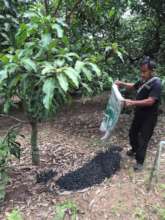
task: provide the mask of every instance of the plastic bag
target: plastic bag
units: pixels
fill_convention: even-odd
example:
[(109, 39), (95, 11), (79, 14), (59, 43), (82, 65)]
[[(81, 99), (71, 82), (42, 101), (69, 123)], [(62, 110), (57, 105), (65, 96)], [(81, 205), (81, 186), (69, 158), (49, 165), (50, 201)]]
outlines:
[(105, 140), (109, 137), (110, 137), (112, 131), (116, 125), (120, 116), (120, 114), (122, 110), (124, 103), (124, 99), (121, 94), (116, 84), (113, 84), (112, 87), (111, 93), (109, 98), (107, 106), (104, 114), (104, 118), (103, 119), (100, 127), (100, 131), (104, 133), (104, 135), (101, 139), (101, 140)]

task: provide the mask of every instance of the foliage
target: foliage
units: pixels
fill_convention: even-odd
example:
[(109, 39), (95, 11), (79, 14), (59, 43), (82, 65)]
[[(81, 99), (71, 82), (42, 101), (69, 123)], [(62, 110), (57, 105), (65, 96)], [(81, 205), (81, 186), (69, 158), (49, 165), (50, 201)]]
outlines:
[[(32, 129), (31, 135), (32, 155), (32, 160), (33, 164), (39, 164), (39, 151), (37, 143), (37, 136), (38, 132), (37, 127), (38, 122), (55, 114), (65, 104), (71, 100), (72, 94), (77, 91), (82, 95), (94, 95), (102, 91), (110, 89), (112, 84), (113, 80), (118, 79), (129, 81), (136, 81), (139, 76), (139, 64), (144, 55), (148, 55), (156, 60), (158, 64), (157, 73), (162, 78), (163, 92), (163, 96), (165, 101), (165, 76), (164, 72), (165, 48), (165, 3), (161, 0), (143, 0), (139, 1), (131, 0), (88, 0), (84, 1), (80, 0), (58, 0), (32, 1), (0, 0), (0, 93), (4, 100), (4, 112), (8, 113), (14, 104), (11, 97), (16, 96), (21, 100), (24, 111), (28, 119)], [(12, 131), (4, 139), (0, 141), (0, 199), (3, 199), (5, 194), (4, 190), (8, 181), (7, 170), (8, 162), (12, 153), (19, 158), (19, 145), (15, 142), (16, 136)], [(141, 210), (137, 210), (137, 216), (143, 217)], [(67, 205), (62, 206), (63, 213)], [(69, 204), (70, 209), (73, 206)]]
[(135, 219), (142, 220), (146, 220), (145, 210), (144, 212), (144, 210), (140, 208), (136, 208), (135, 213)]
[(159, 184), (159, 188), (163, 190), (165, 190), (165, 184)]
[(18, 25), (17, 15), (18, 16), (17, 10), (15, 6), (12, 1), (6, 0), (4, 0), (0, 2), (0, 49), (5, 48), (11, 45), (14, 45), (14, 35), (13, 33), (15, 32)]
[(11, 211), (13, 212), (7, 213), (7, 220), (23, 220), (22, 216), (19, 210), (15, 209), (13, 210)]
[[(78, 209), (75, 203), (74, 203), (70, 201), (67, 201), (61, 204), (56, 205), (55, 209), (56, 213), (54, 219), (55, 220), (63, 220), (66, 214), (66, 213), (70, 213), (69, 214), (72, 220), (76, 220), (77, 215), (78, 211)], [(7, 213), (7, 219), (5, 220), (23, 220), (23, 219), (22, 215), (20, 211), (16, 209), (14, 209), (9, 213)]]
[(162, 208), (158, 210), (159, 214), (160, 220), (165, 220), (165, 209), (163, 208)]
[[(57, 111), (59, 107), (70, 99), (69, 95), (76, 90), (80, 90), (83, 95), (94, 95), (99, 92), (110, 88), (112, 83), (112, 79), (136, 80), (139, 73), (138, 63), (144, 55), (148, 55), (156, 59), (159, 64), (158, 73), (162, 79), (163, 86), (164, 84), (164, 68), (163, 64), (165, 56), (164, 52), (165, 45), (164, 36), (165, 32), (164, 13), (164, 5), (161, 0), (157, 1), (148, 1), (144, 0), (139, 2), (133, 0), (117, 1), (96, 1), (90, 0), (86, 1), (76, 0), (55, 1), (49, 0), (43, 2), (39, 1), (27, 1), (25, 5), (14, 1), (4, 0), (1, 4), (1, 38), (5, 46), (1, 45), (2, 51), (0, 58), (2, 67), (0, 73), (1, 94), (6, 98), (4, 109), (6, 113), (12, 104), (11, 97), (16, 94), (21, 100), (30, 123), (40, 121), (49, 114)], [(102, 77), (100, 77), (100, 71), (96, 65), (98, 65), (102, 73)], [(9, 35), (12, 33), (12, 41)]]
[(164, 105), (165, 101), (165, 80), (164, 69), (164, 65), (159, 65), (157, 69), (157, 72), (160, 77), (161, 77), (162, 83), (162, 102)]
[(41, 3), (37, 3), (32, 6), (30, 10), (24, 13), (23, 18), (27, 21), (21, 23), (15, 36), (16, 45), (15, 48), (10, 47), (4, 51), (6, 52), (1, 54), (0, 59), (3, 64), (2, 69), (0, 72), (0, 82), (2, 93), (5, 99), (4, 110), (7, 113), (12, 103), (12, 97), (15, 95), (19, 97), (23, 104), (23, 108), (32, 127), (31, 144), (32, 142), (32, 156), (33, 164), (39, 164), (39, 157), (37, 145), (37, 122), (48, 116), (48, 113), (53, 113), (57, 111), (59, 107), (68, 101), (70, 92), (80, 87), (80, 86), (84, 88), (88, 91), (88, 87), (87, 82), (91, 82), (94, 78), (98, 80), (101, 75), (101, 72), (99, 68), (87, 58), (81, 59), (77, 53), (70, 51), (69, 44), (64, 32), (67, 27), (67, 25), (62, 18), (55, 18), (45, 14), (45, 8)]
[[(25, 109), (30, 116), (33, 114), (33, 118), (42, 118), (43, 107), (50, 110), (53, 100), (56, 108), (61, 102), (65, 101), (66, 93), (73, 88), (78, 88), (80, 81), (91, 81), (93, 77), (93, 73), (96, 73), (98, 78), (100, 75), (100, 71), (95, 64), (90, 63), (87, 59), (81, 60), (79, 56), (75, 53), (71, 53), (67, 47), (67, 41), (63, 33), (64, 29), (66, 26), (62, 19), (55, 19), (42, 14), (42, 5), (37, 5), (33, 7), (31, 11), (25, 13), (24, 17), (29, 19), (28, 23), (22, 23), (16, 35), (17, 49), (15, 52), (13, 48), (9, 48), (7, 55), (1, 55), (1, 60), (4, 64), (4, 68), (1, 72), (1, 83), (6, 88), (8, 88), (6, 92), (6, 98), (8, 105), (13, 94), (18, 95), (25, 105)], [(54, 99), (54, 93), (56, 96)]]
[(72, 220), (76, 220), (76, 218), (78, 210), (76, 204), (70, 201), (67, 201), (63, 203), (56, 206), (56, 212), (55, 219), (53, 220), (63, 220), (66, 214), (66, 213), (70, 211), (71, 213), (71, 218)]
[(16, 140), (17, 133), (16, 132), (14, 129), (15, 128), (13, 128), (9, 130), (6, 136), (2, 139), (0, 139), (0, 199), (1, 203), (3, 201), (5, 196), (5, 192), (6, 184), (7, 184), (9, 180), (8, 171), (8, 164), (10, 160), (12, 155), (14, 155), (18, 160), (20, 157), (20, 145)]

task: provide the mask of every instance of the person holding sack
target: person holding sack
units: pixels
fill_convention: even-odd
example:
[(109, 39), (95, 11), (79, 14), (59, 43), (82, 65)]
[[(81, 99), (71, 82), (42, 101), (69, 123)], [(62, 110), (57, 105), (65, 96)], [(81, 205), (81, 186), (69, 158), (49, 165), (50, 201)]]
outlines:
[(135, 100), (125, 99), (125, 107), (135, 107), (134, 118), (129, 132), (129, 136), (130, 144), (132, 148), (126, 154), (131, 157), (135, 157), (136, 161), (134, 168), (135, 171), (141, 171), (143, 168), (143, 164), (145, 159), (147, 147), (150, 139), (152, 135), (157, 122), (158, 112), (158, 108), (160, 103), (161, 91), (161, 82), (160, 78), (154, 76), (154, 71), (157, 65), (148, 57), (143, 60), (140, 66), (141, 72), (141, 80), (135, 83), (128, 83), (120, 81), (115, 82), (118, 87), (124, 87), (129, 90), (134, 89), (137, 91), (136, 98)]

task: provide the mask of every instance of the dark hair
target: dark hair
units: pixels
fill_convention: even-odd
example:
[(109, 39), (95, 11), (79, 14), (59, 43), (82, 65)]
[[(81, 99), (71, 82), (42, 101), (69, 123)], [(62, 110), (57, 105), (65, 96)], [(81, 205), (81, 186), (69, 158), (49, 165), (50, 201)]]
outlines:
[(156, 68), (156, 64), (153, 60), (152, 61), (150, 57), (145, 57), (143, 61), (141, 62), (140, 66), (147, 65), (150, 70), (154, 70)]

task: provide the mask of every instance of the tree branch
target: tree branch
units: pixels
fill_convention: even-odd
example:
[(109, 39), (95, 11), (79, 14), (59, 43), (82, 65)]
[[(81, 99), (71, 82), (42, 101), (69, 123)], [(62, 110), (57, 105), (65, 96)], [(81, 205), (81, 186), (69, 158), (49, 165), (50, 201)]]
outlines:
[(12, 119), (20, 123), (25, 124), (23, 123), (28, 123), (28, 121), (24, 121), (19, 119), (15, 117), (10, 115), (0, 114), (0, 117), (4, 117)]
[(45, 9), (46, 13), (47, 16), (49, 12), (49, 6), (48, 8), (49, 2), (49, 0), (44, 0)]
[(144, 57), (144, 54), (140, 55), (137, 57), (131, 58), (133, 57), (129, 54), (128, 53), (127, 57), (129, 60), (131, 64), (132, 64), (138, 61)]
[(73, 7), (72, 8), (70, 12), (66, 17), (66, 19), (69, 23), (70, 19), (70, 18), (77, 7), (83, 0), (77, 0)]
[(56, 16), (57, 13), (59, 9), (62, 2), (62, 0), (59, 0), (58, 3), (58, 4), (55, 10), (54, 15)]

